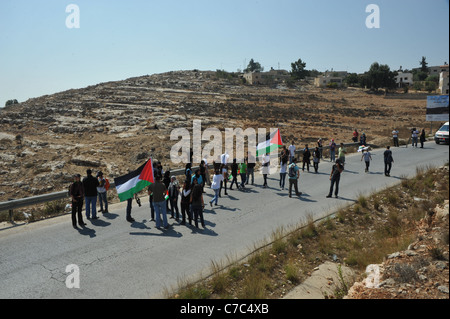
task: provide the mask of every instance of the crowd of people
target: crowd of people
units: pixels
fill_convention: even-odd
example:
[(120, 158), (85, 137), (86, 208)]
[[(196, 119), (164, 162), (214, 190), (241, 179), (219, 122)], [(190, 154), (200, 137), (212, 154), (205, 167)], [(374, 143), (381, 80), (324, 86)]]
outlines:
[[(254, 176), (256, 165), (254, 158), (238, 161), (234, 158), (229, 164), (229, 156), (226, 152), (212, 163), (212, 175), (209, 171), (209, 167), (206, 158), (202, 160), (198, 168), (194, 172), (191, 163), (187, 163), (180, 183), (177, 176), (171, 175), (170, 171), (164, 171), (161, 162), (153, 162), (154, 183), (149, 186), (147, 190), (149, 196), (151, 220), (155, 222), (158, 229), (169, 229), (168, 214), (173, 219), (179, 221), (181, 225), (194, 224), (197, 229), (200, 224), (205, 229), (205, 223), (203, 213), (206, 205), (204, 199), (205, 187), (209, 186), (214, 193), (212, 199), (208, 201), (210, 208), (217, 206), (223, 190), (226, 197), (234, 185), (237, 189), (244, 190), (248, 184), (254, 185)], [(87, 219), (98, 219), (97, 212), (97, 198), (100, 205), (99, 212), (108, 213), (108, 204), (107, 191), (109, 187), (109, 181), (105, 179), (102, 172), (98, 172), (95, 179), (91, 170), (87, 170), (87, 175), (82, 181), (79, 174), (75, 175), (75, 180), (70, 187), (69, 194), (72, 200), (72, 219), (73, 227), (77, 229), (77, 218), (80, 226), (85, 226), (82, 215), (83, 201), (85, 202), (85, 215)], [(311, 159), (314, 172), (318, 174), (320, 161), (324, 159), (323, 154), (324, 145), (323, 140), (319, 139), (311, 152), (308, 143), (301, 150), (301, 158), (296, 156), (297, 148), (293, 140), (289, 147), (282, 146), (280, 153), (279, 188), (284, 191), (286, 187), (286, 175), (288, 179), (288, 193), (290, 198), (293, 190), (296, 196), (302, 196), (298, 184), (301, 170), (310, 172)], [(329, 154), (329, 161), (333, 163), (330, 175), (330, 188), (326, 198), (332, 197), (333, 193), (338, 199), (340, 178), (345, 166), (345, 158), (347, 150), (343, 143), (337, 144), (332, 138), (328, 144)], [(362, 155), (361, 159), (365, 164), (365, 172), (368, 173), (372, 157), (370, 150), (366, 145), (367, 139), (363, 132), (360, 136), (356, 128), (353, 133), (352, 140), (362, 146)], [(263, 178), (262, 188), (268, 187), (267, 177), (270, 173), (270, 154), (264, 154), (261, 158), (261, 171)], [(383, 154), (385, 167), (384, 172), (385, 176), (389, 176), (394, 160), (389, 144)], [(411, 131), (412, 145), (416, 147), (419, 140), (422, 148), (425, 140), (425, 130), (419, 131), (414, 127)], [(131, 215), (133, 197), (127, 201), (126, 216), (127, 221), (135, 222)], [(398, 137), (399, 131), (395, 128), (392, 132), (394, 146), (399, 147)], [(136, 193), (134, 198), (141, 207), (140, 200)], [(302, 162), (301, 168), (297, 163)]]

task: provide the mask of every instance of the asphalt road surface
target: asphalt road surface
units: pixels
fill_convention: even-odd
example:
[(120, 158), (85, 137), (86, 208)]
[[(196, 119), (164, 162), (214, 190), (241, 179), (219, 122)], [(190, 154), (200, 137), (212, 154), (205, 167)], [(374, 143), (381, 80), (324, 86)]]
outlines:
[[(176, 287), (178, 280), (185, 278), (196, 278), (201, 274), (208, 274), (212, 261), (222, 260), (226, 255), (236, 257), (245, 256), (254, 245), (269, 237), (277, 227), (295, 225), (306, 220), (308, 215), (318, 219), (334, 212), (339, 208), (353, 203), (360, 194), (365, 195), (400, 183), (402, 177), (413, 177), (416, 173), (416, 167), (441, 166), (449, 161), (449, 146), (427, 142), (424, 149), (408, 147), (392, 148), (394, 160), (391, 177), (384, 176), (383, 148), (372, 151), (372, 161), (369, 174), (364, 172), (365, 166), (360, 153), (347, 156), (345, 170), (341, 177), (339, 198), (325, 198), (329, 190), (331, 165), (326, 159), (320, 163), (318, 175), (312, 172), (301, 172), (299, 188), (303, 196), (289, 198), (287, 190), (281, 191), (279, 187), (279, 173), (269, 176), (269, 188), (262, 189), (262, 178), (258, 173), (254, 186), (248, 186), (246, 191), (233, 190), (228, 192), (229, 196), (222, 195), (218, 206), (211, 209), (208, 204), (205, 210), (206, 229), (183, 226), (174, 220), (168, 219), (172, 226), (169, 230), (158, 230), (150, 219), (148, 196), (141, 198), (143, 206), (139, 208), (134, 201), (132, 215), (136, 220), (133, 224), (125, 221), (125, 203), (110, 206), (110, 214), (100, 215), (100, 219), (87, 221), (86, 229), (76, 230), (72, 228), (70, 214), (48, 220), (0, 230), (0, 298), (160, 298), (165, 288)], [(68, 288), (66, 283), (73, 284), (77, 273), (73, 268), (65, 270), (68, 265), (77, 265), (79, 272), (79, 287)], [(212, 199), (212, 190), (206, 188), (205, 201)]]

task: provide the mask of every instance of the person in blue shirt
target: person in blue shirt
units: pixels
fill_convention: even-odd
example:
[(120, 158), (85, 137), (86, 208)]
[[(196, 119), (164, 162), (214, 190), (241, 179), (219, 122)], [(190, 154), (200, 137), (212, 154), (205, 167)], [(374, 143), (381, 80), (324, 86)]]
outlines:
[(300, 173), (299, 172), (300, 168), (296, 165), (296, 160), (297, 159), (293, 158), (292, 163), (288, 166), (289, 184), (289, 197), (291, 197), (291, 194), (292, 186), (294, 186), (295, 190), (297, 196), (300, 196), (302, 193), (298, 191), (298, 181)]

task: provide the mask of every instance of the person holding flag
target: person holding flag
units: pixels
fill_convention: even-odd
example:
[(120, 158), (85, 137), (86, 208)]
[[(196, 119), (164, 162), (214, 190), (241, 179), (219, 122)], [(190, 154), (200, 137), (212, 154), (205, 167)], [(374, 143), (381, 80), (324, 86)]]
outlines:
[[(131, 216), (132, 203), (132, 199), (135, 198), (135, 194), (139, 193), (143, 189), (148, 186), (153, 184), (154, 182), (152, 159), (149, 159), (148, 161), (136, 170), (129, 173), (123, 176), (118, 177), (114, 179), (119, 199), (122, 202), (127, 201), (127, 213), (126, 218), (128, 222), (133, 222), (134, 220)], [(137, 204), (140, 204), (139, 200)]]
[(270, 172), (270, 158), (269, 153), (279, 148), (283, 145), (280, 133), (278, 129), (277, 129), (266, 136), (266, 141), (262, 142), (257, 145), (256, 156), (262, 156), (261, 161), (262, 159), (262, 172), (264, 180), (263, 188), (267, 188), (267, 176)]

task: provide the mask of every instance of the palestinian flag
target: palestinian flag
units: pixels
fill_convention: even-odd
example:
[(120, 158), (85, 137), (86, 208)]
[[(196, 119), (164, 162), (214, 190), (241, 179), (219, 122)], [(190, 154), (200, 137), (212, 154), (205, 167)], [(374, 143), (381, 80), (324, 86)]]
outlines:
[(265, 155), (263, 154), (270, 153), (283, 145), (281, 138), (281, 136), (279, 131), (277, 128), (277, 130), (270, 134), (265, 142), (259, 143), (257, 146), (256, 156)]
[(134, 194), (137, 193), (154, 182), (153, 170), (152, 159), (149, 159), (148, 161), (136, 170), (128, 174), (114, 179), (116, 188), (120, 201), (122, 202), (134, 197)]

